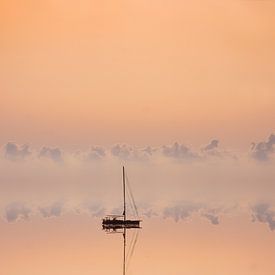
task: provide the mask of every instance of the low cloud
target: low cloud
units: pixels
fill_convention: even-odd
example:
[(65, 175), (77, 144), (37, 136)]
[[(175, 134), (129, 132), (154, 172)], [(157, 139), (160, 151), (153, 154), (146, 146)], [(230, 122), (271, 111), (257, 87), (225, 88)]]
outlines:
[(62, 202), (56, 202), (51, 205), (52, 206), (44, 207), (39, 207), (39, 210), (41, 214), (44, 218), (55, 217), (57, 217), (61, 215), (62, 214), (63, 204)]
[(214, 225), (218, 225), (219, 223), (219, 216), (217, 216), (211, 213), (206, 213), (201, 216), (208, 218), (207, 219)]
[(14, 222), (18, 220), (26, 220), (28, 219), (31, 212), (31, 209), (27, 207), (22, 203), (18, 202), (15, 202), (10, 204), (6, 207), (5, 212), (6, 220), (9, 222)]
[(86, 157), (86, 160), (90, 161), (103, 159), (106, 155), (106, 149), (104, 147), (98, 146), (92, 146)]
[(252, 149), (251, 147), (252, 153), (252, 157), (257, 160), (260, 161), (268, 161), (273, 153), (274, 153), (274, 147), (273, 147), (275, 144), (275, 135), (273, 134), (271, 134), (268, 139), (267, 141), (260, 142), (256, 144), (257, 143), (252, 143)]
[(172, 145), (164, 145), (162, 148), (162, 154), (166, 157), (178, 159), (187, 160), (191, 160), (196, 159), (199, 157), (198, 154), (192, 152), (191, 149), (184, 145), (177, 142), (176, 142)]
[(219, 142), (219, 140), (215, 139), (213, 140), (207, 145), (202, 149), (205, 151), (211, 151), (218, 148)]
[(177, 222), (180, 220), (184, 220), (191, 216), (192, 214), (202, 208), (202, 205), (198, 203), (184, 202), (183, 202), (179, 204), (171, 207), (166, 207), (163, 211), (163, 217), (166, 218), (172, 218)]
[(209, 156), (220, 157), (228, 157), (230, 156), (229, 152), (219, 150), (219, 140), (215, 139), (214, 138), (211, 142), (204, 147), (202, 148), (202, 152), (205, 157)]
[[(45, 146), (41, 149), (30, 148), (26, 145), (20, 146), (14, 143), (9, 143), (2, 147), (0, 159), (0, 186), (2, 190), (0, 211), (5, 219), (10, 222), (27, 219), (31, 216), (38, 215), (46, 218), (62, 216), (63, 213), (82, 213), (96, 218), (102, 217), (106, 213), (111, 213), (115, 206), (121, 207), (112, 212), (116, 214), (122, 214), (121, 201), (121, 162), (126, 165), (127, 173), (133, 185), (140, 215), (149, 218), (156, 216), (172, 219), (176, 221), (185, 220), (193, 215), (209, 222), (214, 225), (219, 224), (226, 208), (234, 203), (238, 205), (243, 204), (247, 214), (251, 214), (250, 202), (261, 201), (273, 201), (272, 195), (275, 191), (274, 180), (274, 165), (262, 165), (258, 162), (251, 161), (251, 156), (244, 152), (238, 154), (238, 162), (232, 158), (232, 153), (220, 148), (220, 142), (214, 139), (197, 150), (179, 143), (157, 147), (141, 147), (119, 144), (109, 147), (93, 146), (86, 150), (70, 153), (57, 148)], [(274, 230), (274, 209), (270, 206), (254, 206), (253, 212), (255, 221), (260, 221)], [(253, 154), (261, 159), (272, 159), (275, 135), (271, 135), (267, 141), (254, 146), (252, 150)], [(23, 204), (9, 204), (14, 201), (31, 202), (32, 208)], [(9, 161), (9, 159), (24, 159), (24, 161)], [(40, 202), (57, 202), (44, 205)], [(61, 197), (67, 204), (59, 203)], [(82, 203), (86, 201), (93, 202), (86, 205)], [(219, 152), (218, 157), (212, 152)], [(248, 198), (244, 203), (243, 198)]]
[(43, 146), (39, 153), (39, 157), (42, 158), (47, 158), (52, 160), (56, 162), (62, 162), (63, 160), (62, 153), (60, 149), (58, 148), (54, 148)]
[[(220, 142), (218, 139), (213, 139), (199, 150), (192, 149), (192, 148), (183, 144), (176, 142), (173, 144), (156, 147), (147, 146), (143, 147), (132, 146), (127, 144), (117, 144), (112, 146), (111, 148), (102, 146), (92, 146), (88, 151), (77, 151), (72, 153), (64, 152), (59, 148), (46, 146), (37, 151), (31, 151), (28, 145), (24, 145), (20, 146), (12, 142), (7, 143), (4, 147), (4, 158), (11, 160), (17, 160), (24, 159), (32, 154), (33, 158), (49, 159), (57, 163), (67, 162), (71, 160), (84, 161), (91, 162), (95, 161), (115, 159), (126, 161), (142, 162), (153, 161), (158, 161), (164, 158), (166, 159), (192, 162), (196, 161), (200, 162), (203, 161), (205, 162), (213, 157), (216, 157), (226, 159), (239, 159), (243, 155), (235, 155), (232, 151), (220, 150), (219, 146)], [(263, 161), (267, 161), (274, 151), (273, 146), (275, 143), (275, 135), (271, 135), (267, 142), (261, 142), (257, 144), (253, 144), (252, 153), (253, 158)]]
[[(220, 216), (227, 214), (234, 214), (238, 213), (241, 214), (241, 212), (235, 212), (237, 207), (231, 208), (212, 207), (206, 203), (202, 203), (189, 201), (183, 201), (170, 206), (163, 207), (151, 206), (148, 205), (139, 207), (141, 217), (152, 218), (157, 217), (161, 217), (165, 219), (173, 219), (175, 222), (184, 221), (191, 219), (193, 215), (206, 219), (213, 225), (220, 225)], [(58, 201), (48, 206), (40, 206), (31, 208), (20, 202), (15, 202), (7, 205), (5, 209), (5, 219), (9, 222), (24, 221), (29, 220), (31, 214), (34, 216), (40, 214), (43, 218), (60, 217), (64, 212), (64, 203), (59, 201)], [(105, 213), (122, 215), (122, 207), (112, 208), (106, 209), (103, 203), (89, 202), (86, 201), (79, 204), (66, 204), (66, 212), (70, 213), (85, 214), (97, 219), (103, 217), (107, 214)], [(271, 231), (275, 231), (275, 211), (272, 204), (268, 203), (258, 203), (251, 207), (242, 208), (252, 212), (252, 221), (267, 224)]]
[(13, 160), (20, 160), (25, 158), (30, 155), (31, 155), (31, 152), (28, 145), (22, 145), (20, 146), (15, 143), (11, 142), (8, 142), (4, 147), (4, 154), (6, 159)]
[(220, 223), (219, 212), (221, 212), (217, 209), (206, 209), (206, 211), (202, 211), (201, 216), (206, 218), (207, 219), (212, 223), (210, 224), (217, 225)]
[(157, 210), (157, 209), (154, 208), (154, 206), (147, 202), (143, 202), (138, 204), (138, 210), (139, 214), (143, 217), (150, 218), (154, 217), (159, 216), (159, 214)]
[(269, 227), (272, 231), (275, 230), (275, 209), (274, 211), (269, 203), (259, 203), (252, 207), (252, 215), (253, 221), (258, 221), (262, 223), (267, 223)]
[(101, 218), (105, 215), (106, 211), (105, 207), (103, 207), (103, 205), (99, 203), (85, 203), (85, 208), (87, 208), (89, 213), (92, 217)]
[(205, 218), (211, 222), (211, 224), (215, 225), (219, 225), (220, 223), (220, 219), (219, 214), (220, 216), (221, 210), (218, 208), (213, 208), (209, 207), (205, 204), (201, 203), (189, 202), (182, 202), (170, 207), (166, 207), (163, 211), (163, 217), (166, 218), (171, 218), (175, 220), (177, 222), (181, 220), (185, 220), (192, 216), (193, 214), (198, 213), (200, 216)]
[(115, 157), (119, 158), (123, 160), (136, 161), (147, 161), (151, 157), (153, 153), (153, 149), (149, 146), (143, 149), (144, 148), (135, 148), (135, 147), (124, 144), (115, 144), (111, 149), (111, 155)]
[(158, 216), (158, 214), (155, 210), (151, 209), (147, 209), (149, 210), (145, 210), (141, 212), (141, 215), (147, 218), (150, 218)]

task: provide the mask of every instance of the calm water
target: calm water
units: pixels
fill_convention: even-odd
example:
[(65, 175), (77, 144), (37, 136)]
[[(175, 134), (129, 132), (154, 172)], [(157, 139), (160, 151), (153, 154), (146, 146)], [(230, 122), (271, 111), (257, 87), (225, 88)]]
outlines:
[[(213, 225), (195, 216), (192, 220), (176, 222), (172, 220), (159, 218), (145, 219), (142, 224), (143, 228), (138, 230), (138, 237), (135, 248), (127, 268), (127, 275), (143, 274), (148, 275), (156, 274), (163, 275), (171, 274), (176, 275), (186, 274), (191, 275), (248, 275), (252, 274), (267, 275), (275, 275), (275, 233), (270, 231), (264, 224), (252, 223), (249, 216), (224, 218), (220, 225)], [(34, 218), (29, 221), (20, 221), (16, 223), (1, 222), (0, 230), (1, 236), (1, 258), (0, 275), (29, 275), (36, 274), (43, 275), (50, 274), (57, 275), (96, 274), (100, 275), (115, 274), (122, 274), (123, 252), (123, 234), (106, 234), (101, 228), (101, 221), (84, 215), (70, 215), (51, 219)], [(127, 235), (127, 252), (131, 246), (131, 241), (135, 234), (135, 230), (128, 230)]]

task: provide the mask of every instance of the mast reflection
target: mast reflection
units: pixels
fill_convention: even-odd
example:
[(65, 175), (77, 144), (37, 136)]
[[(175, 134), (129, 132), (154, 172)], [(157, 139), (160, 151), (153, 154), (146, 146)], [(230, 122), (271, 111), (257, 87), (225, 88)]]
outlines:
[[(122, 227), (116, 228), (118, 227), (110, 228), (111, 227), (106, 228), (105, 229), (103, 225), (103, 230), (108, 234), (122, 234), (123, 236), (123, 275), (126, 275), (127, 269), (128, 268), (134, 252), (138, 238), (139, 233), (139, 229), (141, 229), (141, 227), (134, 227), (132, 228), (128, 227), (120, 228)], [(131, 229), (133, 230), (133, 234), (131, 240), (129, 244), (129, 248), (127, 245), (127, 230), (128, 230)]]

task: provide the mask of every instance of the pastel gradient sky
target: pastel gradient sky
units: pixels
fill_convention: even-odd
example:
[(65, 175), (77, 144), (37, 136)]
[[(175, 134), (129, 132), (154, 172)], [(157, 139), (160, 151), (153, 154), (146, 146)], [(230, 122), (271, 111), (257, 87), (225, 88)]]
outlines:
[(223, 0), (157, 0), (77, 0), (0, 0), (0, 224), (1, 260), (0, 275), (38, 275), (121, 274), (121, 235), (107, 236), (101, 230), (101, 217), (108, 213), (121, 213), (121, 165), (126, 166), (143, 223), (138, 247), (128, 275), (167, 275), (274, 275), (275, 229), (275, 1)]
[(179, 140), (198, 145), (213, 137), (218, 137), (230, 146), (237, 147), (247, 146), (251, 142), (269, 135), (274, 130), (275, 74), (274, 64), (275, 58), (275, 6), (274, 1), (176, 1), (135, 1), (62, 1), (2, 0), (0, 4), (0, 25), (1, 31), (0, 56), (1, 60), (0, 71), (1, 94), (0, 107), (1, 143), (11, 140), (41, 145), (48, 144), (71, 147), (124, 142), (140, 145), (159, 145)]

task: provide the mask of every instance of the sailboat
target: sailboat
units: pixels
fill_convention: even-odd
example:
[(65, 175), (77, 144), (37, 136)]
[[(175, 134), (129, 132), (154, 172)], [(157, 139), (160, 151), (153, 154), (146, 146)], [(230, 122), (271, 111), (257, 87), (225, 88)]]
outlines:
[[(140, 224), (141, 220), (137, 219), (129, 219), (127, 218), (126, 205), (126, 180), (125, 169), (124, 165), (122, 170), (123, 186), (123, 211), (122, 215), (107, 215), (102, 221), (102, 226), (104, 230), (112, 230), (129, 228), (140, 228)], [(131, 197), (132, 195), (131, 190), (127, 190), (130, 191)], [(132, 198), (132, 199), (134, 203), (133, 196)]]

